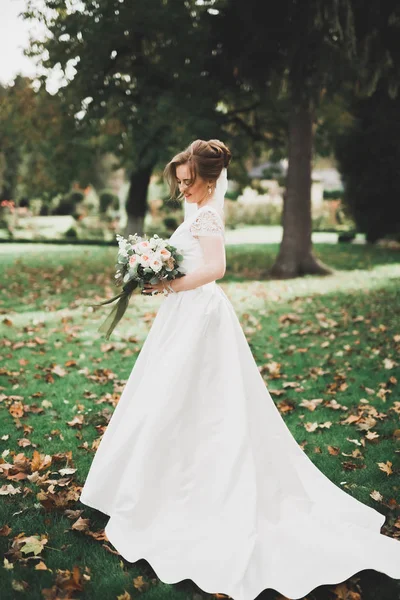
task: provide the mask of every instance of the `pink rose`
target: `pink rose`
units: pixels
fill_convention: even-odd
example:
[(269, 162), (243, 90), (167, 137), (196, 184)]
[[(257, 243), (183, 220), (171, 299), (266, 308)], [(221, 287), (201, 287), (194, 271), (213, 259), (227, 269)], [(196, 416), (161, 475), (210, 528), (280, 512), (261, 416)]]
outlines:
[(147, 240), (143, 241), (138, 244), (141, 249), (146, 250), (144, 249), (148, 249), (150, 248), (150, 244), (149, 241), (145, 241)]
[(153, 271), (157, 273), (158, 272), (162, 269), (162, 262), (157, 257), (153, 257), (149, 265), (153, 270)]
[(137, 265), (138, 259), (136, 255), (132, 255), (129, 259), (129, 264), (130, 266), (134, 266), (136, 263)]
[(140, 262), (143, 267), (147, 267), (149, 263), (151, 256), (150, 258), (150, 254), (149, 254), (143, 253), (140, 258)]
[(162, 248), (159, 252), (160, 256), (161, 254), (162, 259), (166, 261), (171, 256), (171, 252), (166, 249), (167, 248)]

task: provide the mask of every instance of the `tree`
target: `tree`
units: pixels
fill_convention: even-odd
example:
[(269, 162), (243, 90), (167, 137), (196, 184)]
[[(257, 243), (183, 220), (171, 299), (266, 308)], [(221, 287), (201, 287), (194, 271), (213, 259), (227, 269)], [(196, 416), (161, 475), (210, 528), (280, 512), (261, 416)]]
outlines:
[[(279, 253), (271, 274), (278, 277), (292, 277), (305, 274), (329, 274), (330, 269), (317, 260), (312, 252), (311, 229), (311, 168), (316, 112), (322, 96), (336, 93), (338, 84), (349, 71), (350, 59), (354, 57), (355, 48), (354, 39), (353, 14), (351, 0), (288, 0), (274, 4), (270, 11), (265, 11), (265, 3), (258, 0), (248, 0), (245, 4), (239, 0), (218, 3), (219, 15), (214, 21), (214, 43), (218, 50), (216, 61), (220, 70), (230, 74), (230, 87), (241, 90), (245, 88), (258, 95), (261, 101), (266, 101), (270, 95), (276, 93), (278, 98), (286, 99), (288, 110), (287, 131), (289, 163), (287, 177), (287, 187), (284, 200), (283, 223), (284, 231)], [(265, 20), (260, 16), (264, 14), (269, 15)]]
[(34, 93), (27, 78), (17, 77), (13, 86), (0, 86), (0, 143), (2, 159), (2, 177), (0, 187), (1, 199), (10, 199), (15, 200), (21, 167), (26, 151), (27, 137), (36, 135), (30, 126), (32, 112), (34, 108)]
[(87, 182), (93, 161), (93, 153), (90, 147), (90, 140), (86, 139), (68, 110), (62, 96), (52, 96), (43, 88), (36, 91), (31, 80), (26, 77), (17, 76), (12, 85), (0, 87), (0, 130), (4, 169), (3, 179), (0, 192), (2, 198), (13, 198), (17, 203), (22, 196), (37, 196), (46, 201), (56, 194), (68, 192), (72, 182), (75, 178)]
[(336, 154), (345, 186), (344, 200), (360, 231), (366, 232), (367, 241), (374, 242), (387, 234), (400, 234), (400, 205), (397, 199), (400, 194), (400, 122), (398, 116), (400, 112), (400, 97), (390, 98), (387, 92), (387, 82), (382, 80), (376, 91), (368, 98), (353, 98), (352, 109), (353, 125), (337, 139)]
[(366, 3), (359, 0), (354, 0), (355, 28), (358, 47), (357, 60), (355, 64), (356, 84), (350, 94), (348, 102), (353, 120), (351, 127), (339, 136), (336, 142), (336, 154), (345, 184), (344, 200), (359, 228), (366, 233), (367, 240), (373, 242), (388, 233), (395, 234), (400, 232), (400, 215), (396, 198), (400, 189), (399, 168), (399, 156), (400, 130), (398, 120), (400, 102), (398, 93), (400, 82), (400, 6), (396, 0), (388, 0), (383, 3), (376, 0)]
[(201, 26), (201, 13), (207, 9), (195, 1), (168, 0), (150, 0), (140, 3), (122, 3), (117, 0), (98, 2), (83, 0), (74, 6), (66, 0), (45, 0), (45, 8), (40, 10), (31, 1), (25, 17), (38, 19), (45, 23), (48, 29), (47, 40), (32, 44), (31, 54), (41, 57), (44, 68), (51, 69), (59, 65), (65, 74), (74, 70), (62, 92), (68, 97), (71, 114), (79, 114), (83, 124), (87, 123), (90, 129), (103, 128), (109, 136), (104, 140), (104, 150), (115, 152), (130, 171), (130, 188), (126, 204), (128, 216), (127, 233), (142, 232), (147, 205), (146, 198), (150, 177), (155, 167), (166, 160), (191, 139), (199, 137), (217, 137), (223, 116), (215, 110), (218, 99), (219, 88), (209, 83), (203, 65), (207, 43), (207, 33)]
[(386, 0), (382, 2), (378, 0), (352, 0), (354, 8), (354, 19), (357, 44), (357, 52), (353, 67), (355, 78), (354, 94), (360, 97), (367, 97), (374, 93), (381, 83), (392, 99), (397, 96), (400, 84), (400, 6), (397, 0)]

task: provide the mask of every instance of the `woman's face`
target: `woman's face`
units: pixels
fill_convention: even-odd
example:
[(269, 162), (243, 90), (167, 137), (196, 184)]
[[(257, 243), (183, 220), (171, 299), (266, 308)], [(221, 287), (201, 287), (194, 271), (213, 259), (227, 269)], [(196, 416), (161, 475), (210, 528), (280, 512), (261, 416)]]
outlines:
[(194, 181), (192, 181), (189, 167), (187, 163), (176, 166), (176, 174), (179, 191), (184, 194), (185, 199), (189, 203), (200, 203), (210, 197), (208, 190), (209, 183), (198, 175)]

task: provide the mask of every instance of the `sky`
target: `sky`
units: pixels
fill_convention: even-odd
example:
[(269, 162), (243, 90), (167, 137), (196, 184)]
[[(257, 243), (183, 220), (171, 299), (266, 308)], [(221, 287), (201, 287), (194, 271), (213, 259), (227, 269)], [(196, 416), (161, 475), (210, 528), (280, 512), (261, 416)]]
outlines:
[(0, 0), (0, 82), (4, 84), (10, 83), (20, 71), (24, 75), (33, 77), (36, 73), (35, 63), (23, 55), (23, 48), (27, 48), (29, 41), (29, 31), (32, 26), (18, 15), (25, 9), (25, 0)]
[[(11, 84), (18, 73), (33, 78), (44, 72), (36, 66), (34, 59), (30, 59), (23, 54), (23, 50), (28, 47), (30, 34), (37, 39), (42, 38), (47, 29), (41, 24), (24, 20), (20, 15), (26, 8), (26, 0), (0, 0), (0, 84)], [(69, 79), (73, 78), (75, 71), (72, 64), (67, 64), (65, 76), (59, 67), (55, 67), (52, 71), (47, 73), (46, 89), (51, 94), (55, 94), (61, 86), (66, 85)], [(36, 6), (41, 6), (42, 0), (36, 0)]]

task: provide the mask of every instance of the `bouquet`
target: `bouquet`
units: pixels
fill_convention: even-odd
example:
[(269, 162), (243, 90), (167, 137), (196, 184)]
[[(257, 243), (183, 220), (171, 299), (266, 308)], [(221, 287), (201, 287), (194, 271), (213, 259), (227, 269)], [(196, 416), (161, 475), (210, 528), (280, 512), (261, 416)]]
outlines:
[(90, 304), (91, 307), (97, 307), (117, 301), (111, 312), (98, 330), (106, 333), (106, 339), (108, 340), (112, 332), (126, 311), (132, 293), (137, 288), (143, 289), (145, 283), (156, 283), (161, 280), (168, 281), (186, 275), (183, 271), (179, 269), (179, 264), (183, 259), (177, 248), (171, 245), (164, 239), (155, 234), (150, 239), (136, 235), (129, 235), (127, 239), (116, 233), (117, 242), (119, 247), (116, 265), (115, 284), (122, 287), (122, 292), (110, 299), (97, 304)]

